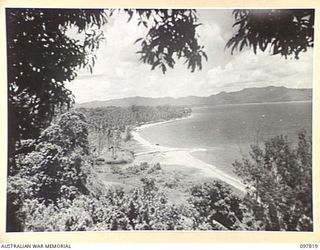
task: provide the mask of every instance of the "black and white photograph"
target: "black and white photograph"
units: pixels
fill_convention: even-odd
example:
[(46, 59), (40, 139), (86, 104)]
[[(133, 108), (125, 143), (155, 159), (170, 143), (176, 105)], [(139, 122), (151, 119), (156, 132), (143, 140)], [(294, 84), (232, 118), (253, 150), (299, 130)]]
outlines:
[(315, 9), (311, 8), (153, 8), (26, 8), (6, 7), (5, 12), (7, 83), (7, 125), (6, 232), (129, 231), (289, 231), (314, 232), (314, 216), (312, 146), (312, 132)]

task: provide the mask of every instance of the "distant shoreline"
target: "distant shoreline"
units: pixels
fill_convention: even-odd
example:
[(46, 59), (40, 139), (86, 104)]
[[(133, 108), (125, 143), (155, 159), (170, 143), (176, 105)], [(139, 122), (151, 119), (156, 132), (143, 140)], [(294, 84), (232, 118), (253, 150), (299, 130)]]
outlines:
[[(203, 175), (207, 177), (211, 177), (215, 179), (218, 179), (230, 185), (244, 193), (246, 192), (245, 186), (236, 178), (226, 173), (219, 169), (215, 166), (207, 163), (191, 155), (192, 152), (203, 151), (207, 150), (203, 148), (174, 148), (157, 145), (150, 142), (141, 137), (139, 132), (144, 129), (150, 127), (186, 119), (194, 117), (190, 115), (182, 118), (173, 119), (166, 121), (158, 122), (147, 124), (142, 125), (136, 128), (132, 132), (132, 136), (134, 140), (138, 143), (143, 146), (144, 150), (141, 152), (135, 154), (135, 158), (136, 163), (145, 161), (149, 162), (155, 161), (165, 166), (176, 165), (182, 166), (188, 168), (195, 168), (199, 170), (199, 175)], [(140, 157), (144, 159), (139, 160)]]
[(299, 100), (295, 101), (284, 101), (266, 102), (256, 102), (238, 103), (230, 103), (222, 104), (206, 105), (200, 106), (203, 107), (220, 106), (229, 106), (238, 105), (236, 106), (243, 105), (264, 105), (269, 104), (267, 105), (277, 104), (294, 103), (302, 103), (311, 102), (312, 104), (312, 100)]
[[(301, 100), (283, 101), (263, 102), (256, 102), (236, 103), (228, 103), (222, 104), (224, 103), (218, 104), (198, 104), (190, 105), (190, 107), (204, 107), (223, 106), (242, 105), (248, 105), (267, 104), (272, 104), (291, 103), (298, 103), (313, 102), (313, 99), (309, 100)], [(134, 105), (141, 106), (156, 106), (154, 105), (142, 105), (133, 104), (129, 105), (123, 105), (119, 106), (115, 105), (103, 106), (91, 107), (94, 108), (100, 108), (113, 106), (120, 107), (129, 107)], [(74, 107), (77, 108), (82, 108), (81, 105), (89, 103), (87, 102), (83, 102), (81, 103), (75, 103), (75, 106), (80, 105), (80, 107)], [(169, 105), (172, 106), (179, 106), (181, 105), (169, 104), (165, 104), (161, 105), (156, 105), (159, 106)], [(103, 102), (101, 101), (97, 101), (98, 102)], [(97, 102), (95, 101), (93, 101), (93, 102)], [(188, 105), (183, 105), (186, 106)]]
[[(290, 88), (282, 86), (267, 86), (265, 87), (251, 87), (240, 90), (228, 92), (223, 91), (219, 93), (213, 94), (206, 96), (196, 96), (190, 95), (182, 97), (157, 97), (135, 96), (130, 96), (116, 99), (100, 100), (96, 100), (80, 102), (75, 104), (75, 107), (93, 108), (110, 106), (127, 107), (134, 105), (139, 106), (161, 106), (165, 105), (180, 106), (189, 106), (193, 107), (211, 105), (220, 105), (233, 104), (237, 105), (242, 104), (272, 103), (293, 102), (298, 102), (313, 101), (313, 88)], [(248, 101), (245, 103), (242, 101)]]

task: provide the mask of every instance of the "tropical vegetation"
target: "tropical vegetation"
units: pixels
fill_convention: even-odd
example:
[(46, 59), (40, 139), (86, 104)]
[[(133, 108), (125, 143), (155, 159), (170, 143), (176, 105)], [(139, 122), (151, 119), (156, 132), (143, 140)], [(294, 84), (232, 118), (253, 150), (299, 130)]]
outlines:
[[(93, 163), (94, 159), (90, 136), (101, 133), (109, 134), (114, 128), (122, 132), (129, 126), (187, 116), (191, 111), (181, 107), (150, 107), (110, 108), (90, 110), (69, 111), (74, 103), (74, 96), (65, 86), (65, 82), (75, 80), (79, 68), (87, 68), (92, 71), (96, 60), (95, 52), (104, 38), (101, 28), (116, 11), (109, 9), (56, 9), (6, 8), (8, 71), (8, 155), (7, 188), (7, 231), (72, 231), (95, 230), (276, 230), (313, 231), (312, 186), (312, 149), (311, 140), (304, 131), (298, 135), (298, 145), (290, 143), (285, 137), (279, 136), (266, 141), (264, 146), (252, 146), (251, 159), (234, 162), (235, 171), (247, 187), (247, 193), (243, 196), (235, 194), (227, 184), (215, 180), (194, 186), (187, 190), (189, 197), (184, 205), (176, 205), (171, 203), (152, 178), (141, 178), (141, 186), (126, 192), (122, 190), (109, 190), (100, 182)], [(158, 68), (164, 73), (175, 66), (176, 60), (184, 59), (191, 72), (202, 68), (202, 61), (207, 58), (204, 47), (198, 41), (197, 28), (200, 24), (196, 10), (184, 9), (125, 9), (129, 22), (133, 18), (148, 29), (146, 37), (137, 39), (142, 62), (150, 65), (152, 70)], [(257, 10), (234, 10), (235, 25), (239, 29), (226, 45), (233, 50), (251, 47), (255, 53), (258, 49), (265, 51), (270, 45), (272, 54), (280, 54), (286, 57), (292, 55), (297, 59), (300, 53), (313, 47), (314, 10), (277, 10), (286, 15), (276, 15), (276, 10), (265, 11), (263, 19), (257, 20)], [(162, 166), (151, 166), (147, 165), (132, 166), (131, 174), (146, 169), (156, 171)], [(71, 28), (84, 38), (80, 41), (69, 37), (66, 32)]]

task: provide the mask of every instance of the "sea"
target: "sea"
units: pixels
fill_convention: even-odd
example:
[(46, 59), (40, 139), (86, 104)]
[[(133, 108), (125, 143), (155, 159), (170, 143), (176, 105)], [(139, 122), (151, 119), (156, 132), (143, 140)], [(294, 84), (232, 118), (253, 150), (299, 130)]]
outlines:
[(310, 137), (312, 134), (312, 101), (306, 101), (304, 102), (257, 103), (230, 105), (204, 106), (192, 108), (192, 115), (190, 118), (148, 127), (141, 130), (140, 134), (142, 138), (152, 143), (167, 147), (192, 149), (192, 155), (197, 158), (209, 164), (211, 164), (228, 174), (235, 176), (232, 165), (237, 160), (241, 160), (249, 157), (250, 145), (258, 144), (263, 146), (263, 142), (278, 135), (285, 135), (294, 146), (297, 141), (298, 133), (304, 129)]

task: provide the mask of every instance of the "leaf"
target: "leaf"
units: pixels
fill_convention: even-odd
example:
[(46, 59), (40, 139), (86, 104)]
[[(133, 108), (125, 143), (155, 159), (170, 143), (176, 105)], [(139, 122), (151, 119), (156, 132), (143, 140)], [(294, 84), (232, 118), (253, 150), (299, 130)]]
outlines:
[(254, 42), (251, 44), (253, 45), (253, 49), (255, 54), (257, 53), (257, 44), (258, 43)]
[(241, 43), (240, 47), (240, 51), (243, 51), (241, 50), (245, 47), (243, 46), (247, 46), (247, 41), (244, 37), (244, 39)]
[(148, 23), (145, 21), (143, 21), (143, 25), (147, 28), (148, 28)]
[(155, 68), (156, 67), (161, 63), (160, 60), (158, 60), (154, 63), (153, 64), (151, 70), (154, 70)]
[(204, 52), (202, 52), (203, 57), (207, 60), (205, 61), (208, 61), (208, 57), (206, 53)]
[(242, 23), (243, 21), (244, 20), (239, 20), (241, 21), (238, 21), (231, 26), (234, 27)]
[(161, 66), (162, 73), (165, 74), (166, 70), (167, 70), (165, 64), (162, 63)]
[(129, 11), (131, 12), (127, 12), (129, 13), (129, 17), (127, 21), (128, 22), (130, 22), (133, 16), (133, 11)]
[(231, 37), (233, 38), (229, 39), (225, 46), (225, 48), (229, 48), (234, 42), (235, 44), (235, 37)]
[(143, 38), (142, 37), (137, 39), (136, 39), (134, 43), (135, 44), (142, 40)]

